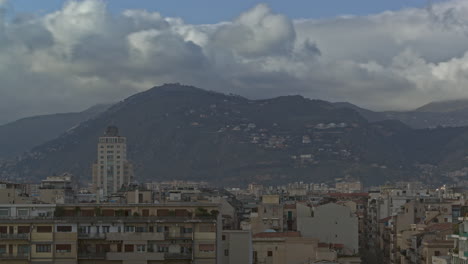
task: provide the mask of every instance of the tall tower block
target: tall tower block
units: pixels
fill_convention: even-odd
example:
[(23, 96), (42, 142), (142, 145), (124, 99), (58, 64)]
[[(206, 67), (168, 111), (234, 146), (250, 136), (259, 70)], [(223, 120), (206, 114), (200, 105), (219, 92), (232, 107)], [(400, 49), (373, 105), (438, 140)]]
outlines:
[(93, 188), (96, 193), (105, 197), (117, 192), (122, 186), (127, 186), (133, 179), (133, 167), (131, 163), (127, 161), (126, 148), (126, 138), (119, 135), (119, 131), (117, 127), (113, 126), (108, 126), (103, 137), (99, 138), (97, 149), (97, 160), (92, 169), (93, 177)]

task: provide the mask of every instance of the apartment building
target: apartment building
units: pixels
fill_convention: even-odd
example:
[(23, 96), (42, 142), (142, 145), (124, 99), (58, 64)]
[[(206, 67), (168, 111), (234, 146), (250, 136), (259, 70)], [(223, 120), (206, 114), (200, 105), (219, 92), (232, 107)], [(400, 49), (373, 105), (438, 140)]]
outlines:
[(32, 203), (32, 199), (25, 193), (24, 186), (23, 184), (20, 184), (8, 182), (0, 182), (0, 204), (7, 204), (28, 203)]
[[(0, 212), (4, 212), (0, 218), (0, 263), (52, 263), (69, 264), (74, 263), (105, 264), (130, 263), (134, 264), (163, 263), (180, 263), (211, 264), (218, 263), (221, 237), (219, 207), (215, 204), (186, 203), (182, 204), (171, 203), (170, 205), (138, 205), (84, 204), (58, 206), (54, 205), (0, 205)], [(40, 215), (33, 213), (39, 210), (48, 212)], [(21, 209), (23, 217), (17, 217)]]
[(58, 204), (73, 203), (75, 199), (75, 194), (76, 184), (72, 175), (66, 173), (59, 176), (50, 176), (41, 182), (39, 189), (39, 200), (45, 203)]
[(222, 249), (221, 264), (253, 264), (252, 254), (253, 250), (252, 240), (252, 236), (250, 231), (236, 230), (222, 230)]
[(126, 138), (119, 135), (119, 131), (117, 127), (113, 126), (109, 126), (106, 131), (103, 137), (99, 138), (97, 149), (97, 160), (95, 164), (94, 163), (92, 168), (93, 176), (93, 189), (99, 196), (104, 198), (116, 192), (123, 186), (129, 185), (133, 178), (133, 165), (127, 160), (126, 147)]
[(266, 230), (274, 230), (279, 232), (283, 232), (283, 209), (284, 205), (280, 203), (279, 195), (262, 195), (262, 203), (251, 213), (250, 220), (250, 229), (252, 232), (252, 234), (255, 234), (263, 232)]
[(319, 249), (319, 240), (315, 238), (310, 238), (304, 237), (298, 232), (266, 232), (253, 235), (253, 264), (262, 264), (267, 263), (271, 264), (294, 263), (314, 263), (317, 261), (330, 260), (336, 260), (336, 253), (327, 248), (323, 250), (324, 248)]

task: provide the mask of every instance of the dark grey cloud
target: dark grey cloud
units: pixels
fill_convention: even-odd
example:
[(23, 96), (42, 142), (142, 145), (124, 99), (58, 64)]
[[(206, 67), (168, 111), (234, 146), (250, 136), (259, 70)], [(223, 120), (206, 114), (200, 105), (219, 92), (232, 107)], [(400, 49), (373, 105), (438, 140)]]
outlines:
[(229, 92), (255, 98), (263, 98), (288, 94), (301, 94), (308, 97), (339, 101), (348, 101), (376, 109), (406, 109), (416, 107), (432, 100), (468, 97), (468, 41), (467, 28), (468, 2), (463, 0), (444, 1), (429, 9), (410, 9), (358, 17), (338, 17), (333, 19), (292, 21), (283, 15), (272, 12), (267, 5), (254, 6), (232, 21), (209, 25), (191, 25), (178, 18), (171, 18), (142, 10), (129, 10), (117, 15), (109, 13), (103, 0), (68, 1), (59, 11), (41, 15), (16, 15), (10, 12), (5, 0), (0, 1), (0, 123), (28, 115), (79, 110), (96, 103), (116, 101), (134, 93), (167, 82), (180, 82), (222, 92)]

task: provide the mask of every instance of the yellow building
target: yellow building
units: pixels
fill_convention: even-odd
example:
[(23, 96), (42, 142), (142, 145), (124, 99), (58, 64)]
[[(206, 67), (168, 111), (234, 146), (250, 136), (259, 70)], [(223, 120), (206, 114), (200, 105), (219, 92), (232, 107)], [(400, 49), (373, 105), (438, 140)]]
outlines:
[[(69, 264), (74, 263), (105, 264), (130, 263), (134, 264), (161, 263), (177, 263), (216, 264), (218, 256), (220, 230), (219, 208), (217, 204), (172, 203), (168, 205), (112, 205), (108, 204), (66, 205), (55, 208), (54, 216), (41, 216), (17, 217), (13, 212), (9, 212), (10, 217), (0, 217), (0, 263), (50, 263)], [(16, 211), (16, 207), (3, 205), (0, 209)], [(29, 205), (29, 210), (36, 211), (35, 205)], [(21, 210), (26, 210), (24, 204)]]

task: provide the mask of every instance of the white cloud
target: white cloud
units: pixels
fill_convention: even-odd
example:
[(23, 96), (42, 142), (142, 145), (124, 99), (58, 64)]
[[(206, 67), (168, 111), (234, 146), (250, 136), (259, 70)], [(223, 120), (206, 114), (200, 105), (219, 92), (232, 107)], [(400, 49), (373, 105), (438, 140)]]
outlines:
[[(232, 21), (209, 25), (194, 25), (185, 23), (182, 19), (165, 17), (159, 13), (142, 10), (127, 10), (120, 14), (111, 14), (102, 0), (79, 1), (69, 1), (58, 11), (39, 16), (9, 14), (10, 19), (5, 19), (3, 13), (12, 11), (8, 8), (0, 8), (0, 122), (40, 113), (77, 110), (98, 102), (115, 101), (136, 92), (167, 82), (180, 82), (223, 92), (231, 92), (254, 98), (262, 98), (287, 94), (301, 94), (308, 97), (350, 102), (377, 109), (406, 109), (416, 107), (432, 100), (449, 99), (468, 96), (468, 18), (468, 0), (443, 1), (429, 9), (409, 9), (366, 16), (349, 16), (330, 19), (293, 21), (262, 4), (248, 10)], [(8, 5), (6, 1), (0, 0), (0, 7)]]

